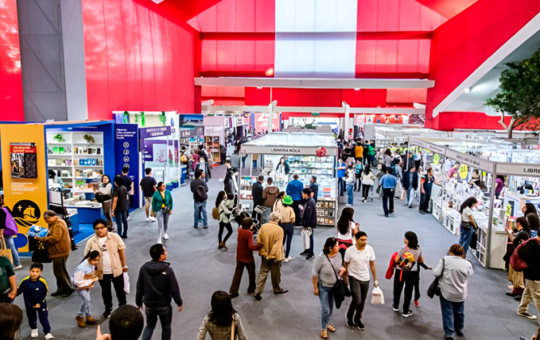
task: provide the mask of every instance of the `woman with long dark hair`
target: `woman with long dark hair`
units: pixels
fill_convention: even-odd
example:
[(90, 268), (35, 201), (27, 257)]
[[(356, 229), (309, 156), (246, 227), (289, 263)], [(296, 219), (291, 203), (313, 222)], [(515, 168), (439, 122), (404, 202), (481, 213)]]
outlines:
[(343, 209), (340, 217), (337, 224), (337, 240), (339, 244), (339, 250), (343, 259), (346, 250), (353, 245), (353, 237), (359, 230), (360, 225), (354, 221), (353, 217), (354, 215), (354, 209), (350, 207), (347, 207)]
[(231, 297), (225, 291), (217, 291), (213, 293), (211, 300), (211, 306), (212, 310), (205, 317), (199, 329), (197, 340), (203, 340), (206, 338), (206, 334), (209, 333), (212, 340), (231, 340), (234, 331), (234, 340), (237, 336), (239, 340), (249, 340), (244, 329), (240, 318), (237, 312), (233, 307)]
[(461, 217), (461, 221), (460, 230), (461, 234), (459, 244), (463, 247), (465, 256), (469, 248), (474, 231), (478, 228), (476, 224), (475, 220), (473, 216), (473, 208), (477, 205), (478, 201), (475, 197), (470, 197), (463, 202), (460, 208)]
[(96, 250), (90, 250), (78, 266), (73, 271), (71, 279), (73, 285), (76, 289), (77, 294), (81, 297), (82, 301), (79, 312), (76, 317), (77, 322), (79, 327), (84, 327), (88, 324), (94, 324), (98, 321), (91, 316), (91, 305), (90, 290), (94, 288), (95, 281), (98, 281), (98, 276), (95, 275), (95, 266), (100, 262), (100, 253)]
[(533, 214), (538, 215), (536, 207), (532, 203), (528, 202), (523, 206), (522, 211), (525, 217), (530, 214), (532, 213)]
[(531, 213), (526, 215), (526, 218), (528, 222), (530, 227), (530, 231), (529, 233), (531, 238), (537, 237), (538, 235), (538, 231), (540, 227), (540, 221), (539, 216), (533, 213)]
[(342, 265), (343, 259), (340, 253), (339, 243), (336, 238), (331, 237), (327, 239), (323, 248), (323, 253), (316, 259), (312, 272), (312, 279), (314, 295), (318, 296), (321, 304), (321, 326), (320, 336), (324, 339), (328, 339), (328, 335), (327, 331), (335, 332), (336, 328), (329, 323), (332, 316), (334, 301), (333, 287), (339, 278), (346, 272)]
[(162, 239), (168, 240), (169, 238), (168, 233), (167, 235), (169, 217), (172, 213), (173, 207), (173, 200), (171, 192), (167, 190), (164, 182), (159, 182), (157, 186), (158, 191), (155, 191), (152, 197), (152, 210), (156, 216), (158, 223), (158, 243), (162, 244)]
[(107, 227), (109, 231), (114, 231), (113, 223), (111, 213), (112, 205), (112, 201), (113, 185), (111, 181), (109, 176), (105, 174), (101, 179), (101, 183), (98, 190), (93, 194), (101, 194), (103, 199), (102, 205), (103, 211), (107, 221)]
[[(528, 221), (526, 217), (520, 217), (516, 219), (515, 230), (509, 229), (511, 228), (506, 229), (507, 234), (510, 241), (514, 250), (523, 242), (529, 239), (530, 235), (530, 227)], [(524, 281), (524, 276), (522, 271), (520, 272), (515, 271), (511, 264), (509, 264), (509, 268), (508, 275), (509, 280), (512, 284), (513, 292), (507, 292), (506, 295), (514, 297), (522, 295), (525, 288)]]
[[(226, 243), (229, 238), (233, 232), (232, 227), (230, 222), (230, 218), (232, 213), (232, 209), (234, 205), (234, 197), (231, 193), (231, 199), (228, 199), (228, 194), (224, 191), (220, 191), (216, 197), (215, 206), (218, 210), (219, 214), (219, 227), (218, 240), (219, 242), (218, 249), (223, 249), (228, 250)], [(222, 238), (225, 227), (227, 230), (226, 238)]]
[(23, 317), (23, 313), (20, 307), (14, 304), (0, 303), (0, 339), (5, 340), (18, 340), (20, 337), (20, 328), (22, 323)]
[(411, 231), (407, 231), (404, 236), (404, 242), (405, 246), (398, 252), (398, 256), (394, 257), (397, 264), (394, 279), (394, 288), (393, 309), (395, 312), (399, 312), (399, 305), (401, 293), (405, 284), (405, 292), (402, 317), (408, 317), (414, 314), (410, 309), (410, 304), (412, 296), (413, 288), (416, 288), (414, 302), (416, 307), (419, 307), (419, 301), (420, 296), (419, 289), (419, 275), (420, 265), (426, 269), (432, 269), (425, 265), (421, 249), (418, 243), (417, 235)]
[(375, 177), (371, 171), (370, 166), (368, 163), (364, 168), (362, 172), (361, 178), (362, 188), (362, 202), (364, 202), (367, 200), (369, 193), (375, 182)]

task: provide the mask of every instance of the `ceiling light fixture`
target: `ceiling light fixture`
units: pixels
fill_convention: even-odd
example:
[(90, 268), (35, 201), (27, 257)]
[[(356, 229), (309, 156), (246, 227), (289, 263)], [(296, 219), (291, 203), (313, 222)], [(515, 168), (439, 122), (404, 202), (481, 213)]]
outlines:
[(464, 92), (464, 93), (468, 94), (472, 91), (472, 87), (469, 87), (465, 89)]
[(359, 91), (361, 89), (359, 88), (354, 88), (355, 91)]
[(257, 89), (262, 89), (262, 87), (258, 86)]

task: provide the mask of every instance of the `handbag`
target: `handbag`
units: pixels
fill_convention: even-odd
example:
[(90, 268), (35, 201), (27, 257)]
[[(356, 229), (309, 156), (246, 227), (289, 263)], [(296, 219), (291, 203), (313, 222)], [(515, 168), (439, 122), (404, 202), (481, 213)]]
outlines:
[(437, 277), (435, 278), (431, 284), (428, 289), (427, 294), (431, 299), (433, 299), (435, 295), (440, 296), (441, 292), (439, 285), (439, 281), (443, 274), (444, 273), (445, 263), (444, 257), (442, 258), (443, 264), (443, 268), (441, 274)]
[(331, 266), (334, 272), (336, 278), (336, 282), (332, 288), (333, 296), (334, 294), (334, 299), (336, 306), (337, 310), (341, 307), (342, 303), (345, 299), (346, 296), (351, 296), (351, 293), (346, 284), (337, 275), (335, 269), (332, 264), (327, 255), (325, 255)]
[(5, 238), (0, 239), (2, 240), (0, 248), (0, 256), (2, 256), (8, 258), (11, 263), (13, 264), (13, 260), (12, 253), (11, 249), (7, 249), (6, 246), (6, 242)]
[(32, 254), (32, 260), (33, 262), (44, 263), (48, 263), (52, 262), (52, 261), (49, 256), (48, 250), (44, 244), (43, 242), (39, 241), (38, 242), (35, 249)]
[(96, 193), (95, 195), (96, 201), (100, 203), (104, 203), (106, 201), (111, 200), (111, 196), (109, 195), (105, 195), (100, 193)]
[(306, 250), (311, 248), (310, 237), (312, 233), (312, 229), (310, 228), (303, 228), (303, 230), (301, 232), (302, 238), (303, 236), (303, 241), (304, 249)]

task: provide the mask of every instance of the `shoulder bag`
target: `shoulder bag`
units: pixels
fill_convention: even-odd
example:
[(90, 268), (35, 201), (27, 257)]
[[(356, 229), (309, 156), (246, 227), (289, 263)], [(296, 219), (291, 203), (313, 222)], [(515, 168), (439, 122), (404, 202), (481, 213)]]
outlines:
[(442, 258), (443, 264), (443, 268), (441, 274), (437, 277), (435, 278), (431, 284), (428, 289), (427, 294), (431, 299), (433, 299), (435, 295), (440, 296), (441, 292), (439, 285), (439, 281), (442, 276), (444, 272), (445, 266), (445, 262), (444, 257)]
[(342, 280), (338, 277), (334, 267), (333, 266), (327, 255), (325, 255), (332, 268), (336, 278), (336, 282), (332, 288), (332, 291), (334, 295), (335, 304), (337, 309), (341, 308), (342, 303), (345, 299), (346, 296), (351, 296), (351, 293), (344, 281)]
[(49, 263), (53, 261), (50, 259), (48, 250), (43, 241), (38, 241), (37, 245), (32, 253), (32, 262), (45, 263)]

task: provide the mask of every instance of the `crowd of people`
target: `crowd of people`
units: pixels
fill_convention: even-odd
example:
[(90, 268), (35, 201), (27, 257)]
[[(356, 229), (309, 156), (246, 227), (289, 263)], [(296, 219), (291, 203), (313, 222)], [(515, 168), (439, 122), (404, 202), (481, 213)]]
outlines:
[[(325, 340), (340, 326), (332, 319), (334, 308), (340, 308), (346, 297), (350, 297), (344, 323), (347, 328), (363, 331), (367, 328), (362, 319), (371, 287), (378, 287), (375, 250), (368, 242), (368, 235), (354, 218), (353, 193), (362, 191), (362, 202), (366, 201), (375, 186), (380, 187), (385, 217), (394, 213), (394, 191), (398, 185), (402, 186), (408, 207), (412, 207), (414, 192), (420, 191), (420, 212), (426, 212), (434, 179), (430, 168), (423, 177), (416, 170), (420, 166), (413, 158), (402, 155), (395, 157), (388, 150), (384, 151), (380, 176), (371, 171), (375, 153), (371, 144), (359, 140), (345, 144), (336, 167), (340, 195), (348, 194), (348, 205), (341, 210), (334, 237), (327, 238), (322, 247), (315, 247), (314, 234), (317, 223), (317, 178), (313, 175), (307, 188), (296, 173), (284, 192), (280, 191), (269, 177), (259, 176), (253, 186), (253, 206), (263, 206), (269, 214), (235, 215), (236, 201), (234, 181), (237, 172), (232, 160), (225, 160), (226, 170), (224, 189), (217, 194), (211, 217), (219, 223), (218, 250), (228, 250), (227, 242), (234, 233), (232, 222), (237, 221), (236, 266), (228, 293), (220, 290), (213, 293), (210, 303), (210, 310), (199, 327), (198, 340), (203, 340), (208, 335), (214, 340), (249, 339), (240, 314), (233, 308), (233, 299), (238, 297), (244, 269), (248, 272), (247, 294), (252, 294), (255, 301), (262, 300), (266, 280), (270, 274), (273, 294), (277, 295), (289, 293), (281, 279), (282, 264), (292, 260), (291, 249), (295, 226), (300, 227), (306, 260), (314, 259), (311, 272), (313, 292), (319, 299), (321, 307), (320, 337)], [(129, 258), (125, 240), (128, 236), (128, 214), (133, 184), (126, 167), (113, 181), (105, 175), (96, 194), (103, 195), (105, 219), (98, 219), (93, 224), (94, 234), (86, 242), (82, 259), (69, 273), (66, 262), (71, 254), (71, 240), (66, 223), (52, 210), (43, 213), (49, 229), (47, 236), (34, 238), (46, 246), (56, 281), (56, 291), (50, 295), (57, 298), (67, 298), (75, 292), (82, 301), (74, 319), (79, 328), (97, 324), (96, 312), (92, 310), (91, 292), (99, 282), (104, 308), (101, 318), (109, 319), (110, 334), (102, 334), (99, 325), (96, 330), (97, 339), (151, 339), (159, 318), (163, 340), (172, 339), (172, 325), (174, 311), (183, 312), (184, 306), (175, 272), (169, 262), (164, 240), (168, 240), (168, 222), (173, 210), (173, 195), (152, 177), (152, 169), (147, 168), (140, 184), (146, 204), (146, 221), (152, 223), (158, 219), (157, 242), (149, 248), (149, 260), (139, 268), (136, 281), (135, 306), (127, 305), (126, 284)], [(433, 268), (427, 265), (417, 234), (412, 231), (405, 232), (403, 245), (392, 257), (386, 278), (393, 279), (392, 309), (406, 318), (413, 316), (412, 303), (419, 309), (421, 296), (420, 269), (431, 271), (438, 282), (432, 292), (439, 297), (444, 335), (447, 340), (465, 334), (464, 304), (467, 297), (468, 280), (473, 274), (472, 265), (466, 258), (473, 234), (478, 227), (472, 213), (477, 202), (472, 196), (461, 205), (461, 238)], [(23, 318), (22, 310), (12, 302), (21, 294), (33, 339), (38, 337), (38, 319), (47, 340), (54, 338), (48, 317), (47, 300), (49, 285), (41, 274), (49, 267), (38, 262), (30, 264), (28, 277), (16, 283), (15, 270), (22, 269), (15, 250), (12, 260), (0, 256), (0, 339), (17, 339)], [(534, 205), (528, 204), (523, 209), (524, 217), (517, 218), (515, 230), (508, 230), (509, 242), (530, 265), (524, 270), (517, 270), (509, 264), (509, 278), (513, 289), (506, 294), (519, 299), (518, 315), (531, 319), (538, 318), (527, 310), (532, 301), (540, 311), (540, 241), (537, 232), (540, 222)], [(207, 177), (211, 174), (202, 154), (194, 171), (194, 179), (190, 184), (194, 205), (194, 228), (209, 228), (206, 203), (209, 199)], [(0, 221), (0, 238), (3, 244), (12, 249), (12, 219), (9, 209), (3, 206)], [(256, 268), (254, 252), (260, 256), (260, 269)], [(114, 289), (118, 307), (114, 308), (112, 289)], [(286, 159), (278, 165), (287, 169)], [(112, 223), (112, 217), (116, 218), (116, 229)]]

